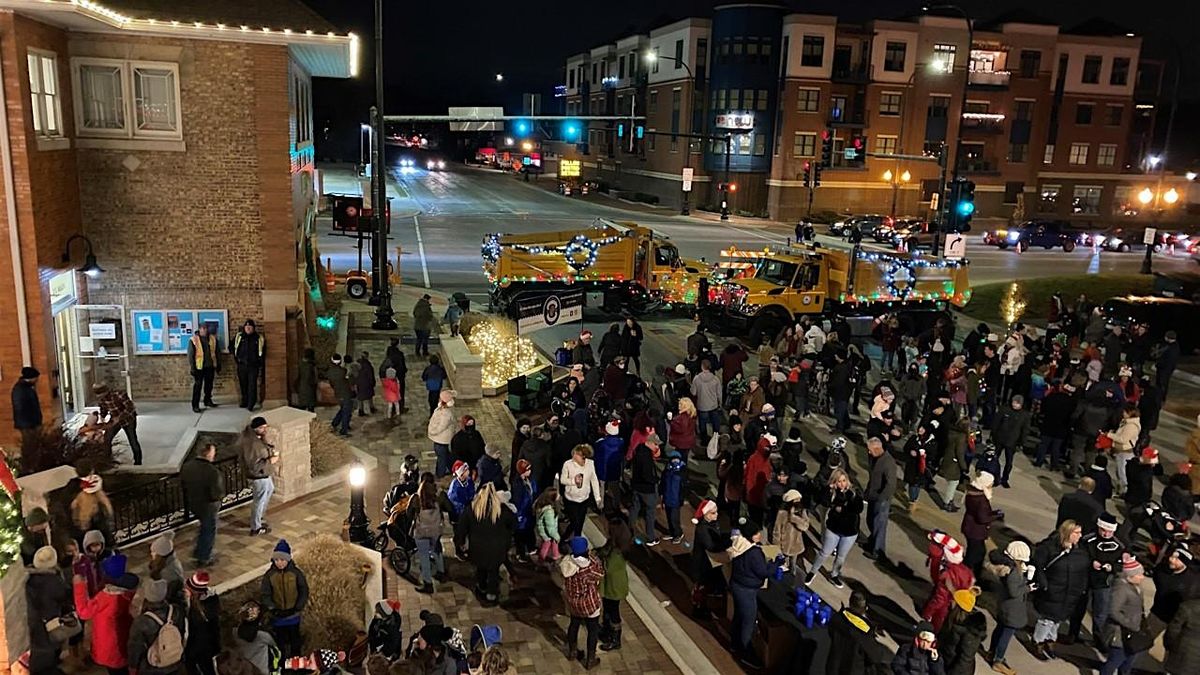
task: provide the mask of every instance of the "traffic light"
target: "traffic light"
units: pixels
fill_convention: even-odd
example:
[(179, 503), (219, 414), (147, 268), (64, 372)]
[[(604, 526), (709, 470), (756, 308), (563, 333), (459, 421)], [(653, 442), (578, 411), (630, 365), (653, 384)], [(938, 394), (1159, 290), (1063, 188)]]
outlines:
[(812, 175), (811, 166), (811, 162), (807, 161), (803, 163), (803, 182), (804, 186), (811, 186)]
[(833, 134), (831, 129), (826, 129), (821, 132), (822, 147), (821, 150), (821, 159), (820, 166), (826, 168), (832, 166), (833, 140)]
[(520, 136), (526, 135), (530, 132), (531, 128), (531, 123), (527, 120), (517, 120), (514, 125), (516, 133)]
[(580, 122), (570, 121), (565, 123), (562, 130), (564, 139), (568, 141), (575, 141), (579, 140), (581, 133), (581, 126)]
[(815, 188), (820, 186), (820, 183), (822, 167), (818, 163), (813, 169), (811, 187)]
[(848, 163), (859, 164), (865, 161), (866, 153), (866, 136), (856, 135), (851, 137), (850, 141), (845, 150), (845, 158)]
[(617, 128), (617, 138), (624, 138), (625, 132), (625, 123), (618, 123)]
[(976, 186), (974, 182), (960, 178), (951, 185), (949, 204), (950, 212), (948, 220), (950, 225), (949, 230), (953, 232), (970, 232), (970, 222), (975, 211), (975, 192)]

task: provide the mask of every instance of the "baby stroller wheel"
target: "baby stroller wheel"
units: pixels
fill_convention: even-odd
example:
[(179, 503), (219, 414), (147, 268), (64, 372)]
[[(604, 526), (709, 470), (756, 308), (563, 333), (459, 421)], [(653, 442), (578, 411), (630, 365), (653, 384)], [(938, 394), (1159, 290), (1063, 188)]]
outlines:
[(411, 553), (402, 547), (398, 547), (391, 551), (388, 557), (389, 564), (398, 576), (407, 576), (411, 567)]
[(372, 549), (382, 554), (386, 551), (389, 541), (389, 535), (385, 532), (379, 532), (372, 541)]

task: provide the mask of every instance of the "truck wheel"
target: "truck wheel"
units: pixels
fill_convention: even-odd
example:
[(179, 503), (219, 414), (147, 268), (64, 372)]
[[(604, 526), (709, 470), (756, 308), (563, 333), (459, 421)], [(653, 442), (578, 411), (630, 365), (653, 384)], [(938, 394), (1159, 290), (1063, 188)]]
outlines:
[(1074, 250), (1076, 245), (1074, 241), (1070, 240), (1063, 241), (1063, 252), (1069, 253)]
[(752, 348), (756, 349), (762, 345), (762, 340), (764, 336), (770, 337), (772, 340), (778, 332), (782, 324), (775, 316), (763, 316), (757, 318), (752, 324), (747, 338)]
[(346, 289), (348, 296), (353, 299), (360, 300), (366, 298), (368, 291), (367, 283), (361, 279), (352, 279), (347, 282)]

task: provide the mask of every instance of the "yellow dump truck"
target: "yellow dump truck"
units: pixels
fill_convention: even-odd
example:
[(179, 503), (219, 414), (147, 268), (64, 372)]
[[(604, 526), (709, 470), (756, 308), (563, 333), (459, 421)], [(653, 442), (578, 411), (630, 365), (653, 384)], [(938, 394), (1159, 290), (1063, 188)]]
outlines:
[(708, 275), (707, 265), (700, 261), (681, 258), (675, 245), (647, 228), (631, 222), (616, 222), (597, 218), (589, 228), (525, 234), (486, 234), (481, 249), (484, 270), (490, 282), (490, 301), (493, 310), (508, 311), (520, 297), (581, 287), (585, 292), (585, 304), (601, 306), (605, 311), (643, 313), (667, 306), (696, 305), (701, 281)]
[(707, 294), (706, 323), (724, 333), (746, 336), (751, 344), (759, 344), (764, 336), (773, 337), (783, 327), (806, 315), (872, 316), (892, 312), (941, 312), (951, 305), (964, 306), (970, 298), (966, 261), (946, 260), (920, 255), (891, 253), (868, 249), (835, 248), (803, 244), (786, 247), (755, 250), (728, 249), (722, 252), (723, 258), (735, 265), (719, 264), (718, 269), (736, 269), (746, 262), (753, 263), (753, 269), (742, 269), (725, 280), (715, 280)]

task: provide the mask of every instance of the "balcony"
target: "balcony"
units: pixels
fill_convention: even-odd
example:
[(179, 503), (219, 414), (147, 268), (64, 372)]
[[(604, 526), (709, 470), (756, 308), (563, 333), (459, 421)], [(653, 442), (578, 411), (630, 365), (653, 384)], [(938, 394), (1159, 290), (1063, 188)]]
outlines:
[(968, 77), (968, 86), (981, 89), (1006, 89), (1009, 85), (1011, 75), (1011, 71), (970, 71)]
[(1003, 114), (991, 113), (974, 113), (968, 112), (963, 114), (962, 121), (962, 127), (964, 132), (970, 132), (986, 134), (998, 134), (1004, 132), (1004, 123), (1005, 117)]
[(959, 168), (961, 172), (965, 174), (982, 175), (1000, 175), (1000, 163), (993, 159), (976, 157), (966, 157), (962, 162)]
[(870, 81), (870, 72), (866, 63), (853, 65), (839, 64), (835, 62), (831, 74), (831, 79), (833, 82), (852, 83), (866, 83)]

